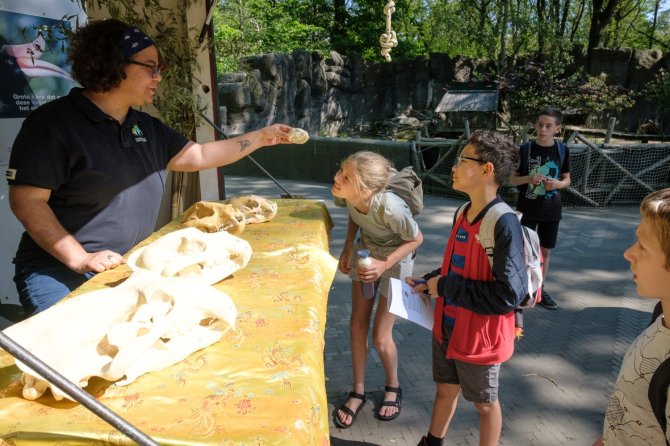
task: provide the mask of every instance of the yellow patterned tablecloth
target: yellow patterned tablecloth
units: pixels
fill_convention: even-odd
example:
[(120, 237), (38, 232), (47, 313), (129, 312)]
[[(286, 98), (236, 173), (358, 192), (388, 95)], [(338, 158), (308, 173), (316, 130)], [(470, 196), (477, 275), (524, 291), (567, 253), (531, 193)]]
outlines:
[[(329, 441), (327, 406), (323, 362), (324, 336), (328, 293), (335, 273), (336, 261), (327, 251), (332, 220), (324, 204), (311, 200), (278, 200), (278, 214), (271, 222), (247, 226), (241, 237), (250, 242), (254, 253), (247, 267), (215, 286), (231, 295), (239, 312), (236, 332), (230, 332), (214, 345), (194, 353), (182, 362), (157, 372), (145, 374), (126, 387), (116, 386), (100, 379), (92, 380), (87, 389), (104, 404), (162, 445), (328, 445)], [(20, 372), (9, 355), (0, 350), (0, 445), (125, 445), (133, 442), (79, 404), (68, 401), (55, 402), (50, 393), (33, 402), (21, 398)], [(73, 295), (116, 285), (131, 273), (124, 265), (114, 270), (99, 274), (75, 291)], [(140, 246), (178, 228), (178, 219), (155, 233)], [(62, 321), (64, 330), (76, 320)]]

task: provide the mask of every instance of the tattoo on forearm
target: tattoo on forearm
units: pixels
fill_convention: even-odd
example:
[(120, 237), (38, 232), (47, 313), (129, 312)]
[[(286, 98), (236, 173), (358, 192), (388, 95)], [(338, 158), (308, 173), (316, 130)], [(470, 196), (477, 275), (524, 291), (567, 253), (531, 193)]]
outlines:
[(239, 141), (240, 146), (240, 150), (241, 152), (243, 151), (251, 145), (249, 144), (251, 144), (249, 140), (241, 140), (243, 141)]

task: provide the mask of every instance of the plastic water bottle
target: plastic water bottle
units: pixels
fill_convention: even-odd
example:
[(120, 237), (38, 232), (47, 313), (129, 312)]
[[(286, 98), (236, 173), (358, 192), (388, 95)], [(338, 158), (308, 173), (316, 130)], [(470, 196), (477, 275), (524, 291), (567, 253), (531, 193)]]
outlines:
[[(362, 249), (357, 252), (359, 257), (358, 262), (358, 267), (369, 267), (372, 263), (372, 259), (370, 256), (370, 251), (367, 249)], [(363, 296), (368, 299), (375, 297), (374, 282), (364, 282), (360, 281)]]

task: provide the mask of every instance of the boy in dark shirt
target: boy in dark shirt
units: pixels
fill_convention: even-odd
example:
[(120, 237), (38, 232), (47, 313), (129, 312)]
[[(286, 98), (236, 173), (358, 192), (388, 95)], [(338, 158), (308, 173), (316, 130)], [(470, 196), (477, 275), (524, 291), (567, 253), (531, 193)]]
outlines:
[[(519, 188), (519, 193), (516, 210), (523, 214), (521, 224), (538, 232), (543, 258), (543, 275), (545, 285), (548, 274), (551, 249), (555, 248), (562, 209), (561, 196), (559, 190), (568, 188), (571, 184), (570, 175), (570, 161), (568, 149), (563, 143), (554, 140), (555, 135), (561, 131), (562, 113), (555, 109), (547, 108), (540, 113), (536, 125), (536, 141), (522, 145), (520, 152), (520, 168), (509, 181)], [(541, 304), (547, 309), (555, 309), (559, 306), (548, 294), (543, 287)]]

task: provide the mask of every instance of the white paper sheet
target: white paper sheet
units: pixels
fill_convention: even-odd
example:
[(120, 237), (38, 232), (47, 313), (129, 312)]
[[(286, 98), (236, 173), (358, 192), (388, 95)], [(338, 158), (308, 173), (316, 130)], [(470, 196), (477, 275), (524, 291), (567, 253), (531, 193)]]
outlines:
[(389, 300), (389, 311), (394, 314), (410, 321), (416, 323), (429, 330), (432, 330), (433, 324), (433, 303), (431, 298), (427, 294), (419, 293), (415, 293), (410, 285), (405, 282), (391, 277), (391, 290)]

